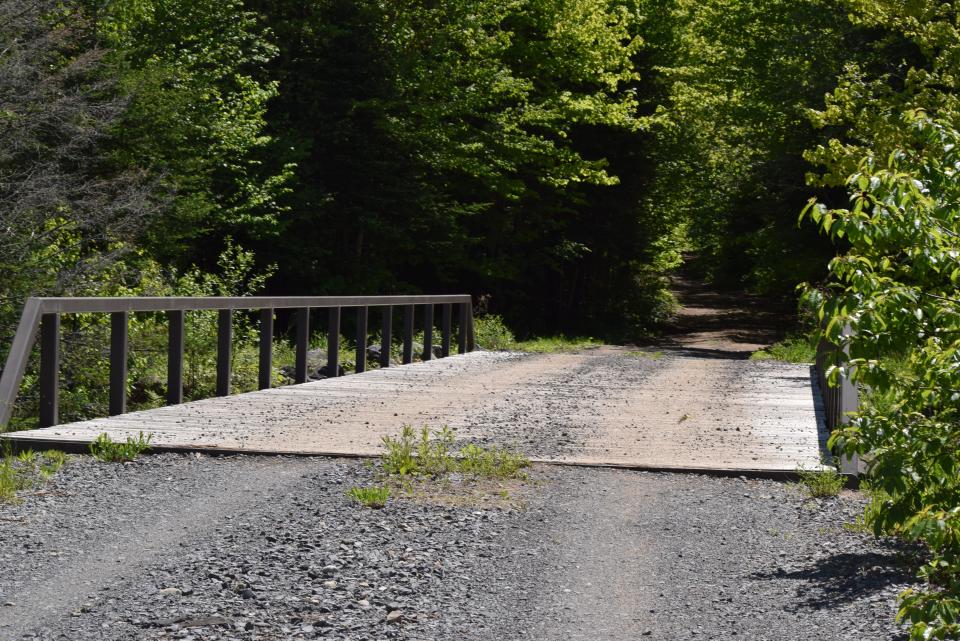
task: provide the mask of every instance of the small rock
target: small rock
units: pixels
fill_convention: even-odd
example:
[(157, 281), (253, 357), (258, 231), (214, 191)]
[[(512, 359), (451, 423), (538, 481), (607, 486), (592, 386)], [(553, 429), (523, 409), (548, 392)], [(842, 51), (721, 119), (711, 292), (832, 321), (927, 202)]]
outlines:
[(398, 610), (393, 610), (388, 613), (386, 618), (387, 624), (395, 624), (400, 622), (403, 618), (403, 613)]
[(181, 590), (175, 587), (170, 587), (159, 590), (159, 594), (164, 597), (170, 597), (181, 596), (182, 594)]

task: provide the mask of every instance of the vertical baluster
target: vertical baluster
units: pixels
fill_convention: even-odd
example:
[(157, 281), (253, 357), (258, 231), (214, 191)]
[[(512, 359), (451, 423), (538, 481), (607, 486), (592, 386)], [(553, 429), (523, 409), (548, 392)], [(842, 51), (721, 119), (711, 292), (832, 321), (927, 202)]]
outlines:
[(259, 367), (258, 386), (261, 390), (270, 388), (272, 376), (272, 351), (274, 312), (273, 308), (265, 308), (260, 311)]
[(59, 348), (60, 320), (59, 313), (42, 314), (41, 321), (41, 344), (40, 381), (40, 406), (39, 427), (50, 427), (58, 424), (59, 388), (59, 365), (60, 361)]
[(230, 395), (231, 371), (233, 310), (229, 309), (219, 310), (218, 319), (218, 341), (216, 387), (216, 395), (222, 397)]
[(433, 344), (434, 304), (428, 304), (424, 306), (424, 319), (423, 323), (424, 333), (424, 346), (422, 358), (425, 361), (431, 360), (433, 356), (432, 352)]
[(467, 338), (467, 351), (470, 352), (475, 351), (476, 347), (474, 321), (473, 308), (471, 303), (468, 310), (467, 327), (468, 327)]
[(441, 351), (442, 357), (446, 357), (450, 355), (451, 337), (451, 328), (452, 308), (452, 304), (442, 304), (442, 313), (441, 330), (442, 334)]
[(415, 315), (415, 305), (407, 305), (404, 309), (403, 343), (402, 360), (403, 364), (408, 364), (412, 363), (413, 357), (414, 313)]
[(307, 354), (309, 346), (309, 335), (310, 312), (309, 308), (299, 308), (296, 314), (296, 330), (295, 381), (297, 383), (305, 383), (307, 379)]
[(184, 336), (185, 332), (185, 315), (184, 310), (172, 310), (167, 312), (168, 326), (167, 402), (170, 406), (182, 403), (183, 399)]
[(360, 373), (364, 372), (366, 368), (367, 352), (368, 313), (368, 307), (364, 306), (357, 307), (356, 336), (356, 362), (355, 369), (356, 373)]
[(467, 352), (468, 338), (469, 333), (468, 322), (470, 307), (471, 303), (460, 303), (459, 308), (458, 333), (458, 353), (463, 354)]
[(330, 307), (328, 317), (327, 364), (328, 377), (335, 377), (339, 376), (339, 352), (341, 307)]
[(111, 416), (120, 415), (126, 413), (127, 387), (128, 333), (128, 312), (113, 312), (111, 316), (110, 380), (109, 399), (109, 412)]
[(385, 306), (383, 309), (382, 332), (381, 343), (380, 366), (385, 368), (390, 366), (390, 359), (392, 340), (392, 306)]

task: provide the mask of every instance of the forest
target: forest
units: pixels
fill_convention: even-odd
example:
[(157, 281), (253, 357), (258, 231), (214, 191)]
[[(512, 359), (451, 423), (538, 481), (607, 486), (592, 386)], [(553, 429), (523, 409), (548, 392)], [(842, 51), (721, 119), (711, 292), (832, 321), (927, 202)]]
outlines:
[[(841, 368), (872, 390), (866, 407), (832, 442), (844, 452), (872, 453), (875, 496), (871, 521), (875, 531), (925, 541), (932, 553), (921, 571), (931, 587), (902, 597), (901, 613), (916, 639), (955, 638), (960, 630), (960, 296), (960, 154), (960, 16), (953, 0), (396, 0), (111, 0), (0, 0), (0, 345), (6, 350), (26, 296), (133, 295), (470, 293), (483, 313), (498, 315), (516, 335), (591, 335), (610, 341), (639, 341), (654, 334), (675, 308), (665, 276), (682, 264), (716, 286), (745, 290), (802, 305), (823, 322), (826, 337), (850, 351)], [(131, 332), (151, 341), (150, 318)]]

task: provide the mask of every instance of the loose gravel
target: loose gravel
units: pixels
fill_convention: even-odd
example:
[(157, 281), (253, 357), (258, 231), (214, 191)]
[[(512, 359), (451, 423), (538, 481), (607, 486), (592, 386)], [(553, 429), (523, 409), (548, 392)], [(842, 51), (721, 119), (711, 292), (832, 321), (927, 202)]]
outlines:
[(486, 499), (460, 491), (457, 485), (437, 489), (433, 499), (393, 499), (381, 511), (354, 506), (345, 494), (349, 487), (374, 483), (372, 470), (360, 462), (328, 459), (157, 454), (127, 465), (103, 464), (83, 456), (73, 461), (42, 491), (0, 509), (0, 639), (339, 639), (496, 640), (617, 639), (889, 640), (901, 638), (893, 618), (896, 594), (912, 582), (908, 550), (845, 528), (862, 509), (862, 498), (850, 492), (837, 499), (808, 500), (791, 486), (771, 481), (579, 468), (536, 467), (528, 483), (513, 483)]

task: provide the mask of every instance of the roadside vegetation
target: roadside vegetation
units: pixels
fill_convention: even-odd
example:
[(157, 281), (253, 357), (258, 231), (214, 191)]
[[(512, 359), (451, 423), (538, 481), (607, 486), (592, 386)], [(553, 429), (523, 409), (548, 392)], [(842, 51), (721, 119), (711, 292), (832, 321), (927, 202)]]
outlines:
[(0, 462), (0, 503), (19, 502), (19, 493), (39, 488), (66, 464), (70, 458), (63, 452), (58, 450), (47, 450), (39, 453), (29, 449), (14, 453), (8, 448), (3, 454), (3, 458)]
[(454, 432), (446, 427), (434, 431), (426, 425), (417, 430), (412, 425), (404, 425), (398, 437), (383, 436), (384, 453), (378, 461), (375, 476), (378, 485), (349, 488), (348, 495), (357, 503), (369, 507), (382, 507), (390, 496), (446, 502), (507, 501), (511, 498), (511, 489), (528, 480), (529, 460), (520, 453), (504, 448), (482, 446), (469, 442), (458, 449)]
[(123, 442), (115, 442), (104, 432), (89, 444), (88, 448), (91, 455), (96, 459), (103, 462), (128, 462), (136, 460), (139, 456), (149, 450), (149, 444), (152, 438), (151, 434), (146, 435), (142, 432), (135, 438), (130, 436)]
[(821, 470), (811, 470), (800, 467), (796, 471), (798, 478), (797, 486), (810, 498), (825, 498), (838, 496), (846, 484), (846, 477), (839, 473), (837, 469), (826, 463)]
[(818, 337), (815, 332), (803, 334), (794, 334), (764, 349), (759, 350), (750, 355), (750, 360), (773, 360), (799, 364), (815, 362)]
[(516, 351), (536, 353), (555, 353), (570, 352), (602, 346), (604, 341), (588, 337), (571, 337), (562, 335), (530, 338), (525, 340), (517, 340), (513, 333), (505, 324), (503, 318), (497, 315), (484, 315), (476, 318), (474, 322), (474, 328), (477, 346), (483, 349), (497, 351)]

